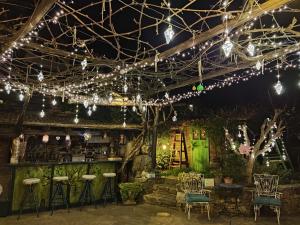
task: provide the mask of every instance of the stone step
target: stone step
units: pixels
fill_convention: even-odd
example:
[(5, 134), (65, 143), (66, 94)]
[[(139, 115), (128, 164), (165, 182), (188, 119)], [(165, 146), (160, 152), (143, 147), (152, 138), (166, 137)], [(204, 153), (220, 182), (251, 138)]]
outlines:
[(163, 184), (155, 184), (153, 187), (153, 192), (156, 193), (172, 194), (175, 195), (177, 194), (177, 190), (176, 185), (165, 184), (165, 183)]
[(165, 206), (176, 207), (176, 195), (163, 194), (159, 193), (154, 193), (150, 194), (144, 195), (144, 202), (147, 204), (158, 205)]
[(175, 185), (178, 184), (178, 180), (177, 177), (163, 177), (162, 183), (165, 184), (177, 186)]

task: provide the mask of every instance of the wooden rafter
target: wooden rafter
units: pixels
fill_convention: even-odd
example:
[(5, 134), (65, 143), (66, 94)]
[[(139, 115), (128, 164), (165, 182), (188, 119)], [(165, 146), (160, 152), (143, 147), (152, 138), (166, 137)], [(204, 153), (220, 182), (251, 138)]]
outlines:
[(11, 47), (14, 42), (16, 42), (27, 35), (30, 31), (36, 27), (36, 26), (41, 20), (48, 11), (57, 0), (41, 0), (38, 6), (37, 7), (34, 11), (32, 15), (29, 19), (20, 30), (15, 33), (6, 43), (4, 47), (1, 51), (1, 54)]

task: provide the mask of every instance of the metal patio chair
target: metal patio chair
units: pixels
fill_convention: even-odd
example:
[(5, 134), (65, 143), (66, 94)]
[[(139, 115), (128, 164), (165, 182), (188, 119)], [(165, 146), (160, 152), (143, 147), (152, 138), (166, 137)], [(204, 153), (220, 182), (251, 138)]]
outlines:
[(210, 195), (211, 190), (205, 190), (204, 187), (204, 176), (203, 174), (191, 173), (182, 173), (179, 178), (180, 180), (180, 186), (183, 191), (184, 191), (185, 195), (185, 211), (188, 215), (188, 219), (190, 219), (190, 211), (193, 206), (196, 205), (204, 206), (206, 208), (207, 212), (208, 220), (210, 220), (210, 200), (211, 202)]
[(277, 216), (277, 221), (279, 225), (280, 223), (280, 208), (282, 203), (281, 202), (280, 198), (282, 194), (278, 192), (278, 188), (279, 176), (275, 175), (261, 174), (254, 174), (253, 176), (254, 178), (255, 190), (253, 198), (255, 221), (257, 220), (257, 216), (259, 216), (261, 207), (264, 206), (270, 207), (275, 212)]

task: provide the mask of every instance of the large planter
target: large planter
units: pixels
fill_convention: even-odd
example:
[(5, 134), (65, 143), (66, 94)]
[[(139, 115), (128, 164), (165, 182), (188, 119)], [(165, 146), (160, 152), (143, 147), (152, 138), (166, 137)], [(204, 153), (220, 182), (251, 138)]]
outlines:
[(134, 183), (120, 183), (119, 186), (122, 199), (123, 204), (127, 205), (131, 205), (136, 204), (136, 202), (138, 198), (141, 194), (143, 190), (143, 188), (141, 184), (136, 182), (132, 182)]

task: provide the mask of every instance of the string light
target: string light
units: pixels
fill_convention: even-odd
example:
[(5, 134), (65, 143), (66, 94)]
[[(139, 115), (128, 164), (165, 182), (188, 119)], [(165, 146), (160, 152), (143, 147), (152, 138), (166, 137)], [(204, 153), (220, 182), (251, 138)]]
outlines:
[(89, 107), (87, 112), (88, 116), (91, 116), (92, 115), (92, 111), (91, 107)]
[(79, 111), (79, 106), (77, 103), (76, 108), (76, 114), (74, 119), (74, 123), (77, 124), (79, 123), (78, 113)]
[(45, 116), (45, 110), (44, 112), (45, 104), (45, 94), (43, 94), (42, 103), (42, 109), (39, 114), (41, 118), (44, 118)]

